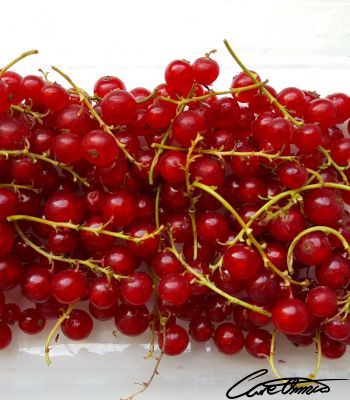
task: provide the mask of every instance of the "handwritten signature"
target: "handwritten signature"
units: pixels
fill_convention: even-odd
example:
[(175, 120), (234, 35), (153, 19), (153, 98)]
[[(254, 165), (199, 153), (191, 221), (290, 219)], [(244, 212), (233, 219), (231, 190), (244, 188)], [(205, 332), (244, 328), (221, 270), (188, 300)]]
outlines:
[(248, 375), (237, 382), (227, 390), (226, 395), (227, 399), (237, 399), (244, 396), (248, 397), (261, 396), (265, 394), (274, 395), (279, 393), (284, 395), (299, 394), (309, 395), (317, 393), (326, 393), (330, 392), (330, 387), (324, 382), (337, 381), (345, 381), (349, 379), (311, 379), (303, 377), (288, 377), (277, 379), (268, 380), (257, 384), (244, 392), (239, 393), (238, 386), (244, 382), (251, 381), (267, 374), (269, 370), (265, 369), (260, 369)]

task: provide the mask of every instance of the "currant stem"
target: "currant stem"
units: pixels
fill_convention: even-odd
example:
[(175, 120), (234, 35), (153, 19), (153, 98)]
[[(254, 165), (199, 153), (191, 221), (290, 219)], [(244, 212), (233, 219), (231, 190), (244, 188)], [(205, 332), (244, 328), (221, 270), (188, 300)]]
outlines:
[(96, 119), (100, 126), (105, 132), (113, 137), (121, 151), (122, 151), (125, 157), (131, 162), (138, 165), (138, 164), (132, 155), (127, 151), (126, 146), (117, 139), (113, 133), (111, 129), (103, 120), (98, 114), (90, 102), (84, 91), (77, 86), (68, 75), (63, 72), (58, 68), (56, 66), (52, 66), (52, 69), (62, 76), (66, 80), (67, 80), (79, 96), (80, 98), (80, 102), (85, 104), (89, 110), (92, 116)]
[(336, 230), (330, 227), (326, 226), (314, 226), (304, 230), (297, 235), (290, 244), (288, 249), (287, 256), (287, 264), (289, 273), (291, 276), (294, 272), (293, 265), (293, 253), (296, 245), (301, 238), (306, 235), (310, 233), (318, 231), (323, 232), (328, 235), (332, 234), (338, 238), (341, 242), (344, 248), (350, 256), (350, 245), (342, 234)]
[[(262, 86), (260, 90), (262, 91), (269, 100), (282, 114), (285, 118), (290, 120), (295, 126), (299, 127), (303, 125), (304, 123), (300, 121), (298, 121), (290, 115), (286, 108), (281, 105), (277, 100), (266, 88)], [(224, 43), (224, 44), (229, 52), (236, 62), (246, 74), (250, 77), (253, 82), (257, 83), (259, 82), (254, 75), (242, 62), (238, 57), (231, 47), (227, 40), (225, 38)]]
[(31, 55), (38, 54), (38, 50), (31, 50), (23, 53), (5, 66), (0, 70), (0, 79), (4, 74), (7, 70), (8, 70), (14, 65), (18, 62), (27, 57)]
[[(157, 164), (160, 157), (163, 152), (163, 149), (159, 148), (156, 153), (152, 161), (152, 163), (149, 170), (148, 176), (148, 180), (150, 185), (153, 185), (154, 181), (154, 176), (153, 178), (154, 170), (154, 169)], [(162, 145), (166, 145), (165, 144), (172, 130), (173, 123), (172, 121), (163, 136), (161, 142)], [(176, 115), (178, 115), (184, 110), (185, 106), (185, 104), (180, 104), (177, 109)], [(189, 93), (189, 96), (191, 96), (195, 88), (193, 85)]]
[(16, 105), (12, 105), (11, 104), (10, 109), (13, 113), (14, 111), (19, 112), (25, 115), (29, 115), (32, 116), (41, 126), (43, 123), (43, 122), (42, 118), (46, 116), (47, 114), (48, 113), (41, 114), (43, 113), (36, 112), (31, 110), (30, 107), (26, 106)]
[(8, 222), (25, 220), (33, 222), (39, 223), (53, 227), (56, 231), (59, 228), (64, 228), (71, 229), (77, 231), (84, 231), (92, 233), (98, 236), (98, 235), (102, 234), (125, 240), (134, 242), (135, 243), (139, 243), (147, 239), (152, 238), (160, 233), (164, 228), (163, 226), (159, 226), (153, 233), (147, 234), (140, 238), (134, 238), (129, 235), (123, 233), (106, 230), (102, 226), (97, 228), (88, 227), (81, 225), (72, 224), (71, 222), (58, 222), (52, 221), (37, 217), (26, 215), (21, 215), (20, 214), (7, 217)]
[[(250, 241), (258, 251), (263, 261), (265, 266), (271, 269), (275, 274), (279, 276), (285, 281), (286, 285), (292, 283), (296, 285), (307, 286), (308, 282), (307, 281), (299, 282), (294, 280), (289, 276), (287, 272), (280, 271), (269, 259), (266, 255), (261, 245), (255, 238), (252, 234), (252, 229), (248, 227), (235, 209), (220, 195), (212, 188), (199, 182), (194, 182), (193, 186), (197, 187), (205, 191), (211, 195), (219, 201), (223, 206), (226, 209), (233, 215), (242, 228), (242, 230), (247, 236)], [(238, 235), (239, 239), (236, 238), (236, 242), (242, 237)]]
[(169, 236), (171, 245), (171, 249), (173, 253), (179, 261), (184, 267), (188, 272), (195, 276), (198, 281), (198, 283), (207, 287), (216, 293), (228, 300), (229, 304), (230, 303), (236, 304), (251, 310), (259, 313), (268, 317), (271, 317), (272, 314), (270, 312), (239, 299), (235, 297), (230, 295), (219, 288), (212, 282), (206, 277), (195, 270), (185, 262), (180, 254), (176, 248), (173, 237), (171, 231), (168, 231)]
[[(269, 364), (272, 371), (277, 378), (281, 380), (282, 383), (286, 383), (287, 381), (283, 379), (277, 370), (275, 366), (274, 358), (276, 346), (276, 337), (277, 331), (275, 330), (271, 335), (270, 353), (268, 357)], [(309, 374), (307, 378), (313, 380), (317, 375), (320, 369), (322, 356), (322, 349), (320, 337), (320, 332), (321, 331), (317, 330), (316, 335), (314, 339), (316, 347), (317, 357), (316, 366), (313, 372)], [(312, 382), (306, 382), (304, 383), (300, 383), (294, 386), (297, 387), (303, 387), (308, 386), (312, 384)]]
[(191, 145), (187, 152), (185, 168), (185, 179), (187, 192), (187, 196), (190, 202), (189, 209), (189, 214), (191, 221), (193, 236), (193, 260), (196, 261), (198, 254), (198, 239), (196, 221), (195, 212), (196, 214), (196, 208), (195, 206), (196, 202), (193, 196), (193, 187), (190, 180), (190, 164), (195, 160), (196, 156), (192, 157), (192, 154), (195, 149), (197, 145), (204, 138), (198, 133), (195, 140), (191, 141)]
[[(193, 150), (194, 153), (203, 154), (207, 154), (219, 157), (230, 156), (247, 157), (251, 156), (267, 158), (268, 159), (273, 160), (277, 159), (282, 160), (295, 161), (297, 157), (293, 156), (283, 156), (278, 153), (272, 154), (261, 151), (256, 151), (248, 152), (232, 150), (227, 151), (223, 151), (216, 149), (207, 149), (199, 148)], [(189, 150), (185, 148), (167, 145), (163, 145), (160, 143), (152, 143), (151, 147), (156, 148), (160, 148), (164, 150), (170, 150), (186, 152)]]
[(339, 166), (332, 158), (329, 151), (325, 149), (321, 146), (319, 146), (318, 150), (326, 157), (326, 161), (327, 160), (325, 165), (324, 168), (326, 168), (329, 166), (333, 166), (334, 169), (338, 172), (342, 179), (344, 184), (349, 184), (347, 177), (343, 170), (344, 168)]
[[(323, 183), (312, 184), (306, 185), (298, 189), (294, 189), (286, 191), (274, 196), (252, 215), (246, 225), (247, 229), (251, 226), (255, 220), (265, 212), (267, 212), (270, 207), (284, 198), (290, 196), (294, 196), (299, 193), (304, 191), (316, 189), (324, 187), (343, 190), (350, 191), (350, 186), (345, 185), (337, 183), (329, 182), (321, 182)], [(241, 237), (244, 233), (243, 228), (238, 234)]]
[(12, 189), (16, 192), (18, 192), (21, 190), (25, 190), (32, 191), (37, 194), (41, 192), (41, 189), (37, 188), (35, 188), (31, 185), (24, 185), (12, 183), (0, 183), (0, 188), (5, 188)]
[(45, 345), (45, 359), (48, 366), (52, 363), (52, 362), (49, 355), (50, 349), (50, 344), (53, 337), (64, 321), (69, 318), (70, 315), (72, 311), (73, 311), (77, 304), (76, 303), (74, 304), (70, 304), (67, 308), (67, 309), (62, 315), (56, 322), (49, 334)]
[(4, 156), (5, 158), (12, 157), (22, 156), (26, 156), (34, 160), (39, 160), (48, 163), (52, 165), (68, 172), (73, 176), (73, 180), (81, 182), (85, 186), (89, 187), (90, 185), (87, 180), (79, 175), (74, 171), (72, 166), (65, 164), (59, 162), (50, 158), (45, 154), (38, 154), (30, 152), (28, 148), (20, 150), (0, 150), (0, 156)]
[(20, 238), (30, 247), (38, 253), (47, 258), (50, 263), (53, 261), (58, 261), (74, 265), (78, 267), (82, 265), (94, 271), (94, 272), (98, 272), (103, 274), (107, 276), (107, 278), (112, 278), (117, 280), (124, 279), (129, 279), (128, 276), (119, 275), (114, 273), (110, 268), (106, 267), (101, 267), (94, 263), (89, 260), (84, 260), (69, 258), (52, 254), (47, 252), (37, 245), (30, 240), (24, 233), (21, 229), (16, 221), (14, 221), (14, 226), (17, 233)]

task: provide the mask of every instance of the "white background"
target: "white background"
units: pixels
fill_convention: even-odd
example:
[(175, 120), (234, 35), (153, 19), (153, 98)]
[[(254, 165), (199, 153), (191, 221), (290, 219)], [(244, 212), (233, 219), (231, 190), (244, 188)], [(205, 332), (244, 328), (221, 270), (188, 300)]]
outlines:
[[(264, 0), (260, 1), (244, 0), (109, 1), (105, 0), (93, 1), (18, 1), (2, 1), (0, 9), (0, 63), (5, 64), (23, 51), (37, 47), (41, 53), (23, 61), (15, 69), (20, 73), (36, 73), (39, 66), (48, 71), (52, 64), (59, 66), (73, 78), (79, 86), (91, 92), (95, 80), (102, 75), (115, 75), (123, 79), (129, 89), (136, 86), (145, 86), (151, 89), (163, 80), (163, 71), (168, 62), (176, 58), (194, 59), (212, 49), (219, 49), (216, 58), (222, 66), (222, 73), (215, 88), (222, 90), (228, 88), (232, 77), (239, 71), (223, 47), (222, 40), (227, 38), (245, 63), (271, 82), (278, 90), (286, 86), (298, 86), (304, 89), (316, 90), (324, 95), (338, 91), (350, 92), (350, 0)], [(113, 323), (103, 329), (97, 324), (94, 336), (84, 344), (71, 344), (62, 337), (53, 352), (53, 364), (49, 369), (44, 363), (43, 346), (47, 332), (35, 338), (27, 337), (16, 330), (12, 348), (0, 353), (0, 394), (2, 399), (95, 399), (99, 397), (104, 400), (116, 399), (133, 391), (135, 381), (145, 379), (152, 370), (151, 361), (143, 361), (147, 336), (132, 342), (127, 338), (114, 338), (111, 334)], [(153, 386), (141, 399), (225, 399), (225, 392), (233, 382), (248, 373), (265, 366), (264, 361), (253, 360), (243, 353), (235, 357), (227, 357), (220, 355), (208, 345), (197, 345), (191, 351), (180, 357), (164, 360)], [(305, 350), (288, 347), (277, 356), (287, 362), (278, 366), (285, 375), (297, 374), (304, 376), (313, 369), (314, 355), (312, 349)], [(339, 361), (324, 361), (320, 375), (324, 378), (350, 377), (349, 357)], [(331, 394), (314, 397), (332, 399), (348, 393), (349, 383), (333, 383)], [(49, 77), (62, 81), (52, 73)]]

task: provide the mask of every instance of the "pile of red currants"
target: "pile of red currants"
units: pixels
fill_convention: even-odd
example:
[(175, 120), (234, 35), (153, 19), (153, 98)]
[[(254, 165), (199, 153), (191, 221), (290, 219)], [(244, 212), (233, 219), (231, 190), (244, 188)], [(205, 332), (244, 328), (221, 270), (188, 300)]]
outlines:
[[(10, 69), (15, 62), (35, 52), (25, 53), (0, 71), (0, 349), (9, 346), (15, 324), (26, 334), (36, 334), (44, 329), (46, 320), (57, 320), (45, 346), (46, 358), (49, 363), (50, 341), (58, 329), (71, 340), (87, 339), (93, 328), (93, 321), (114, 319), (117, 331), (132, 337), (150, 330), (151, 354), (157, 342), (162, 354), (177, 355), (185, 351), (190, 340), (201, 342), (213, 339), (219, 351), (231, 355), (245, 348), (253, 357), (273, 359), (276, 332), (282, 333), (296, 346), (316, 345), (319, 357), (340, 358), (350, 343), (350, 293), (348, 289), (350, 274), (350, 214), (345, 207), (350, 201), (350, 97), (342, 92), (321, 97), (316, 93), (290, 86), (278, 92), (255, 72), (248, 70), (225, 40), (226, 47), (243, 70), (234, 77), (228, 90), (217, 92), (211, 86), (219, 74), (219, 66), (210, 53), (191, 63), (184, 60), (171, 61), (165, 70), (165, 80), (152, 91), (139, 87), (128, 91), (119, 77), (105, 76), (97, 80), (91, 97), (58, 68), (52, 69), (68, 82), (69, 89), (49, 80), (48, 74), (21, 76)], [(8, 301), (7, 296), (18, 285), (23, 298), (15, 304)]]

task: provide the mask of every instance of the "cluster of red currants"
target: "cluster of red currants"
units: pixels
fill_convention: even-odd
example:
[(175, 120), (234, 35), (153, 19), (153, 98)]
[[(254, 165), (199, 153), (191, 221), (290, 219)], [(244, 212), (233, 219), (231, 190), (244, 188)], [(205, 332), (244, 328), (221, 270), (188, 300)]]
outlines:
[[(243, 69), (233, 80), (228, 90), (216, 93), (211, 86), (219, 74), (219, 66), (210, 53), (191, 64), (184, 60), (173, 60), (165, 69), (165, 81), (152, 92), (144, 88), (128, 90), (118, 77), (108, 76), (98, 79), (91, 97), (58, 68), (53, 69), (70, 83), (70, 90), (50, 81), (47, 76), (22, 76), (4, 67), (0, 75), (0, 349), (10, 345), (14, 323), (26, 334), (36, 334), (44, 329), (46, 320), (56, 319), (64, 335), (73, 340), (86, 339), (93, 329), (93, 319), (104, 320), (114, 318), (117, 330), (124, 335), (139, 335), (150, 329), (163, 354), (176, 355), (185, 351), (190, 339), (201, 342), (212, 339), (221, 352), (232, 355), (244, 348), (257, 358), (272, 357), (275, 331), (282, 332), (295, 345), (306, 346), (316, 342), (319, 353), (329, 358), (341, 358), (350, 342), (350, 294), (347, 290), (350, 277), (350, 215), (344, 204), (350, 204), (350, 140), (346, 135), (346, 123), (350, 116), (350, 97), (338, 92), (322, 99), (317, 93), (289, 87), (278, 92), (245, 67), (226, 42), (231, 54)], [(6, 301), (6, 294), (19, 285), (24, 298), (33, 304), (24, 308)]]

